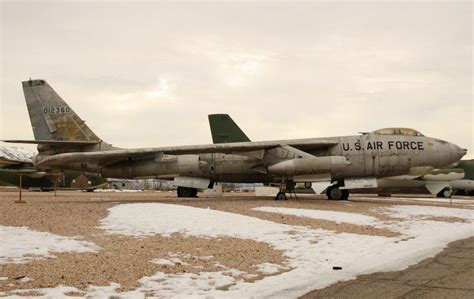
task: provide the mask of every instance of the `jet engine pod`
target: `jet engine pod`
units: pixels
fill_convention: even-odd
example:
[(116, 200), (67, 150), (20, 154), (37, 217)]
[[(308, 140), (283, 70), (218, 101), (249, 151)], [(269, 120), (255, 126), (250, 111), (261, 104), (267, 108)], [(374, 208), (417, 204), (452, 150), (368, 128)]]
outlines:
[(119, 178), (131, 178), (154, 177), (159, 177), (163, 178), (168, 177), (172, 178), (177, 174), (184, 176), (198, 176), (202, 174), (202, 170), (208, 163), (204, 161), (200, 161), (199, 155), (181, 155), (177, 156), (167, 155), (165, 156), (161, 156), (154, 160), (126, 161), (118, 163), (102, 168), (102, 176), (106, 178), (108, 177)]
[(303, 175), (309, 174), (328, 173), (332, 173), (337, 172), (347, 166), (351, 164), (345, 157), (341, 156), (328, 156), (326, 157), (321, 157), (301, 158), (288, 160), (284, 161), (268, 166), (268, 172), (272, 174), (280, 175), (284, 176)]
[(178, 155), (177, 158), (178, 173), (181, 175), (198, 175), (202, 174), (202, 170), (201, 169), (207, 165), (207, 162), (203, 161), (201, 161), (199, 156), (197, 155)]

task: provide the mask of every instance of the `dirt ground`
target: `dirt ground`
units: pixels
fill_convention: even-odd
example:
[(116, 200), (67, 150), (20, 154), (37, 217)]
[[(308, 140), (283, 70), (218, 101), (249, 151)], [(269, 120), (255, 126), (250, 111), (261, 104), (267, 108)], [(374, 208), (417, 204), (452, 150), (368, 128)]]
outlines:
[[(68, 192), (47, 193), (39, 192), (23, 192), (24, 204), (14, 204), (19, 194), (0, 190), (0, 225), (18, 227), (25, 226), (37, 231), (53, 233), (62, 236), (81, 236), (83, 240), (94, 243), (102, 249), (93, 253), (55, 253), (54, 257), (21, 264), (0, 264), (0, 276), (9, 278), (0, 282), (0, 292), (8, 293), (13, 290), (54, 287), (58, 285), (74, 286), (83, 291), (89, 285), (107, 285), (111, 282), (119, 283), (124, 291), (136, 288), (141, 277), (152, 275), (158, 271), (166, 273), (196, 273), (202, 271), (218, 271), (223, 268), (232, 268), (252, 274), (246, 280), (251, 281), (264, 278), (255, 265), (263, 263), (270, 263), (285, 266), (287, 259), (282, 253), (265, 243), (229, 237), (209, 238), (186, 237), (176, 233), (169, 237), (156, 236), (143, 239), (118, 235), (106, 234), (99, 228), (100, 220), (107, 216), (109, 208), (121, 203), (147, 203), (154, 202), (175, 204), (219, 210), (250, 216), (279, 223), (325, 229), (340, 232), (389, 237), (398, 236), (397, 232), (365, 225), (346, 224), (330, 221), (255, 211), (251, 208), (263, 206), (299, 208), (361, 213), (386, 220), (388, 216), (382, 213), (375, 213), (374, 209), (391, 205), (408, 203), (395, 198), (381, 198), (374, 196), (355, 195), (348, 201), (329, 201), (321, 196), (301, 196), (297, 199), (282, 201), (276, 201), (271, 198), (256, 198), (253, 193), (231, 194), (215, 198), (181, 199), (176, 198), (174, 193), (142, 192), (129, 193), (113, 192), (98, 193)], [(393, 277), (387, 274), (373, 274), (353, 281), (335, 285), (308, 295), (308, 298), (323, 296), (338, 296), (347, 290), (345, 294), (357, 297), (367, 297), (367, 286), (372, 281), (380, 282), (382, 277)], [(151, 259), (158, 257), (169, 258), (170, 256), (179, 257), (180, 262), (173, 266), (150, 263)], [(472, 255), (465, 264), (459, 265), (459, 269), (466, 267), (467, 271), (456, 273), (462, 275), (474, 277)], [(463, 251), (472, 251), (472, 240), (463, 245), (456, 247), (456, 254), (464, 255)], [(444, 203), (432, 202), (410, 202), (411, 205), (451, 206), (448, 200)], [(422, 295), (426, 294), (426, 284), (418, 286), (421, 293), (413, 292), (418, 289), (417, 285), (410, 287), (411, 294)], [(433, 267), (433, 263), (423, 261), (418, 268), (411, 268), (405, 271), (417, 271), (421, 268)], [(472, 296), (472, 283), (470, 289), (455, 294)], [(28, 276), (31, 281), (24, 282), (17, 278)], [(457, 262), (451, 266), (457, 269)], [(436, 271), (430, 268), (427, 273)], [(439, 219), (446, 222), (451, 219)], [(402, 280), (403, 275), (396, 275)]]

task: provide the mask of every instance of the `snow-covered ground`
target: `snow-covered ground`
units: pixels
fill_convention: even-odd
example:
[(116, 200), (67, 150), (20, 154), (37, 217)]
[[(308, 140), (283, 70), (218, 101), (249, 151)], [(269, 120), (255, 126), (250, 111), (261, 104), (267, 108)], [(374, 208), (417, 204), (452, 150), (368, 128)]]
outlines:
[[(228, 236), (254, 240), (267, 243), (277, 249), (283, 250), (289, 261), (288, 265), (292, 270), (251, 283), (245, 282), (237, 277), (231, 279), (232, 286), (226, 291), (218, 290), (216, 286), (229, 283), (229, 278), (216, 275), (213, 285), (187, 284), (179, 284), (167, 283), (168, 279), (176, 280), (176, 276), (170, 277), (163, 273), (156, 273), (163, 283), (168, 285), (166, 293), (155, 289), (155, 295), (175, 296), (180, 297), (192, 294), (197, 296), (258, 297), (296, 297), (316, 288), (321, 288), (338, 281), (354, 278), (358, 275), (371, 272), (400, 270), (425, 258), (433, 256), (442, 250), (451, 241), (472, 236), (474, 232), (472, 224), (474, 217), (471, 210), (430, 207), (396, 206), (382, 211), (394, 217), (408, 217), (407, 221), (379, 221), (374, 217), (354, 213), (332, 212), (313, 210), (284, 209), (280, 208), (278, 212), (307, 217), (313, 213), (311, 217), (341, 222), (365, 225), (369, 224), (391, 229), (404, 234), (398, 238), (392, 238), (344, 233), (281, 224), (248, 216), (206, 209), (174, 205), (150, 203), (152, 204), (129, 204), (117, 206), (110, 209), (110, 214), (102, 222), (102, 228), (111, 233), (135, 236), (168, 235), (178, 232), (186, 235), (211, 237)], [(462, 218), (468, 222), (448, 222), (425, 220), (426, 216), (437, 216)], [(154, 277), (143, 278), (149, 286)], [(332, 270), (334, 266), (342, 267), (341, 271)], [(141, 215), (138, 219), (133, 215)], [(264, 210), (270, 207), (256, 209)]]
[(93, 252), (100, 249), (92, 243), (69, 237), (60, 236), (45, 232), (40, 232), (32, 230), (26, 227), (22, 227), (0, 226), (0, 264), (11, 263), (24, 263), (33, 260), (55, 257), (51, 253), (58, 252)]
[[(322, 288), (339, 281), (351, 279), (359, 275), (381, 271), (391, 271), (400, 270), (438, 253), (450, 242), (469, 237), (474, 235), (474, 211), (465, 209), (401, 205), (379, 208), (376, 212), (403, 219), (392, 221), (382, 221), (375, 217), (354, 213), (301, 209), (266, 207), (259, 207), (255, 209), (259, 211), (292, 215), (352, 224), (367, 225), (388, 229), (401, 233), (401, 237), (387, 237), (363, 235), (288, 225), (239, 214), (179, 205), (154, 203), (120, 204), (109, 209), (109, 215), (101, 221), (100, 227), (107, 233), (141, 237), (157, 235), (169, 236), (174, 233), (180, 233), (187, 236), (214, 237), (226, 236), (253, 240), (266, 243), (276, 249), (281, 250), (288, 259), (288, 264), (278, 265), (267, 263), (256, 265), (259, 272), (271, 275), (253, 282), (245, 282), (243, 278), (253, 276), (240, 270), (223, 267), (217, 272), (185, 273), (174, 274), (159, 272), (139, 279), (140, 288), (124, 293), (118, 291), (120, 286), (113, 282), (108, 286), (90, 286), (86, 292), (80, 291), (85, 296), (98, 297), (119, 296), (127, 298), (143, 298), (146, 293), (160, 297), (189, 298), (249, 298), (295, 298), (317, 288)], [(64, 296), (64, 292), (79, 290), (65, 286), (59, 286), (55, 288), (38, 290), (51, 297), (59, 295)], [(182, 261), (173, 253), (168, 253), (168, 257), (158, 256), (149, 262), (169, 265)], [(431, 217), (449, 217), (453, 220), (459, 218), (463, 221), (436, 221)], [(335, 271), (333, 267), (342, 267)]]

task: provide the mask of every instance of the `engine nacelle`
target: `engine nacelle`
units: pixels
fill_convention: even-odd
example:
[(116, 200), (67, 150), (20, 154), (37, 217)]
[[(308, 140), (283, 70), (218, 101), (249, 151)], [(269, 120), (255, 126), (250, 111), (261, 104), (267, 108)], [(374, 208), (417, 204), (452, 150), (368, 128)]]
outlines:
[(177, 158), (178, 173), (183, 176), (197, 176), (203, 173), (201, 169), (207, 165), (207, 164), (208, 163), (204, 161), (200, 161), (200, 157), (197, 155), (178, 155)]
[(208, 163), (204, 161), (200, 161), (199, 155), (180, 155), (178, 156), (163, 156), (153, 161), (148, 160), (138, 161), (126, 161), (102, 168), (102, 176), (106, 178), (140, 178), (151, 177), (172, 178), (177, 175), (186, 176), (197, 176), (202, 175), (202, 170)]
[(345, 157), (341, 156), (326, 156), (328, 157), (323, 157), (301, 158), (288, 160), (284, 161), (268, 166), (268, 173), (284, 176), (303, 175), (313, 174), (330, 173), (334, 173), (339, 171), (351, 164)]

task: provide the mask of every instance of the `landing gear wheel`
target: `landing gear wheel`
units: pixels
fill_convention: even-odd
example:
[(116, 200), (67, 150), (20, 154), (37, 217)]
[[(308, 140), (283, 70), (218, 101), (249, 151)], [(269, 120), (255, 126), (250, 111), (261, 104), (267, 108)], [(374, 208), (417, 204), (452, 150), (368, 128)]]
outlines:
[(277, 200), (286, 200), (287, 198), (285, 193), (281, 192), (279, 192), (275, 197), (274, 199)]
[(437, 197), (441, 197), (448, 198), (452, 196), (453, 194), (453, 193), (452, 189), (448, 188), (446, 188), (444, 189), (437, 194)]
[[(327, 191), (326, 190), (326, 194), (329, 200), (341, 200), (344, 198), (343, 191), (347, 191), (346, 190), (342, 190), (337, 187), (336, 187), (332, 186), (334, 187), (329, 187)], [(348, 191), (347, 193), (347, 198), (348, 196)]]
[(196, 197), (197, 193), (198, 190), (196, 188), (182, 187), (178, 187), (177, 189), (177, 193), (178, 197)]

